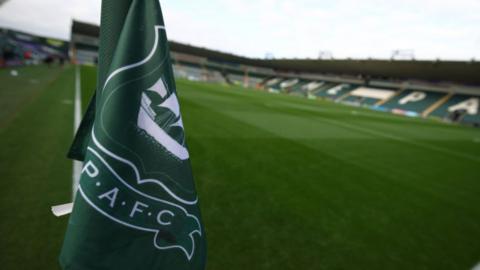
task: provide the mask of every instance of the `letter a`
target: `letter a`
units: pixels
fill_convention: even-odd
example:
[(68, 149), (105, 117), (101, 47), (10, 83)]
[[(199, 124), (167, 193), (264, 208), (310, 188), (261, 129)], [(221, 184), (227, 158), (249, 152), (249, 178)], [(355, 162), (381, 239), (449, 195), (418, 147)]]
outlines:
[(118, 188), (115, 188), (105, 193), (98, 196), (99, 199), (102, 199), (107, 198), (110, 202), (109, 206), (112, 208), (114, 207), (117, 195), (119, 190)]
[(451, 112), (458, 110), (466, 110), (467, 113), (471, 115), (474, 115), (478, 113), (479, 106), (480, 100), (479, 98), (471, 98), (448, 108), (448, 111)]

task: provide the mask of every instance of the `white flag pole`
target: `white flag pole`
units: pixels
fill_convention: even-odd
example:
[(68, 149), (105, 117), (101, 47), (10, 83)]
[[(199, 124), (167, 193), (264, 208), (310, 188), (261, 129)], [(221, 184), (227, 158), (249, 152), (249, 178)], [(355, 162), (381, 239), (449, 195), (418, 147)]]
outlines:
[[(75, 98), (74, 107), (74, 135), (76, 132), (80, 124), (81, 120), (81, 94), (80, 67), (77, 65), (75, 68), (75, 89), (74, 100)], [(72, 196), (74, 200), (77, 189), (80, 177), (82, 165), (82, 162), (73, 160), (72, 181)], [(70, 214), (73, 208), (73, 202), (65, 204), (53, 206), (51, 208), (52, 213), (57, 217), (59, 217)]]
[(72, 211), (73, 207), (73, 203), (69, 203), (60, 205), (54, 206), (52, 206), (51, 209), (52, 213), (57, 217), (59, 217), (70, 214)]

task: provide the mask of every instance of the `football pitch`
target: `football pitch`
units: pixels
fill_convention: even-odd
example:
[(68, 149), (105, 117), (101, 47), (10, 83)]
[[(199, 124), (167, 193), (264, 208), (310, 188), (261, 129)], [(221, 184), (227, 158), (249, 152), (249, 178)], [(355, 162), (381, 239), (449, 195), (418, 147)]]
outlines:
[[(432, 120), (409, 118), (318, 100), (309, 100), (291, 96), (270, 94), (238, 87), (177, 80), (177, 87), (200, 204), (207, 234), (208, 250), (207, 269), (224, 270), (251, 269), (471, 269), (480, 262), (480, 129), (447, 124)], [(59, 269), (57, 261), (69, 217), (55, 218), (50, 211), (50, 206), (72, 201), (72, 162), (65, 157), (73, 136), (75, 67), (64, 68), (30, 67), (18, 69), (20, 75), (12, 76), (9, 70), (0, 70), (0, 236), (0, 269)], [(84, 111), (95, 87), (97, 70), (91, 67), (81, 67), (82, 105)]]

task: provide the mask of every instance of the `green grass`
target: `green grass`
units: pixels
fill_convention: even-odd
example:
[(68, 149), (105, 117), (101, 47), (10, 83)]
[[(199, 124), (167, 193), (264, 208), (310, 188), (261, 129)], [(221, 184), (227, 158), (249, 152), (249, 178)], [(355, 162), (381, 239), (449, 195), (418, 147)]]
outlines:
[(66, 227), (67, 220), (54, 218), (50, 211), (50, 206), (71, 201), (71, 162), (64, 157), (72, 137), (73, 129), (73, 69), (62, 70), (55, 68), (34, 67), (19, 69), (19, 77), (11, 77), (7, 70), (0, 70), (0, 100), (2, 104), (0, 108), (0, 214), (0, 232), (1, 238), (0, 269), (56, 269), (58, 253), (62, 242), (62, 235)]
[(411, 119), (335, 104), (210, 85), (180, 81), (178, 85), (190, 150), (209, 241), (209, 269), (241, 269), (246, 266), (251, 269), (471, 269), (480, 259), (480, 155), (480, 144), (473, 141), (480, 136), (480, 130), (415, 119)]
[[(316, 101), (237, 88), (178, 80), (177, 84), (192, 162), (208, 239), (208, 269), (385, 269), (471, 269), (480, 259), (480, 130), (428, 120), (408, 118), (321, 101)], [(21, 80), (10, 77), (6, 71), (0, 71), (0, 129), (0, 174), (3, 180), (0, 188), (1, 240), (0, 265), (5, 269), (55, 269), (67, 218), (55, 219), (49, 212), (49, 205), (69, 201), (71, 185), (71, 162), (64, 158), (72, 136), (73, 106), (62, 101), (73, 99), (73, 69), (62, 70), (25, 69), (24, 77), (40, 80), (33, 88), (27, 79)], [(95, 87), (95, 69), (82, 67), (82, 100), (85, 106)], [(3, 101), (6, 96), (13, 101)]]
[(96, 68), (91, 67), (87, 66), (82, 66), (80, 69), (81, 80), (82, 98), (81, 100), (82, 104), (82, 114), (86, 111), (90, 101), (95, 91), (96, 87)]

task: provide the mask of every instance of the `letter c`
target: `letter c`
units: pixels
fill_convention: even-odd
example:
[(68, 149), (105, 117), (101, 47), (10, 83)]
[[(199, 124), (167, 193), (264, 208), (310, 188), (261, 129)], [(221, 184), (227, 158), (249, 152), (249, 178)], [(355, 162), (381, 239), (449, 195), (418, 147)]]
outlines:
[(159, 212), (157, 216), (157, 220), (160, 225), (162, 225), (166, 226), (171, 225), (171, 221), (166, 221), (162, 219), (162, 216), (167, 215), (171, 215), (169, 216), (174, 217), (175, 215), (174, 213), (168, 210), (163, 210)]

